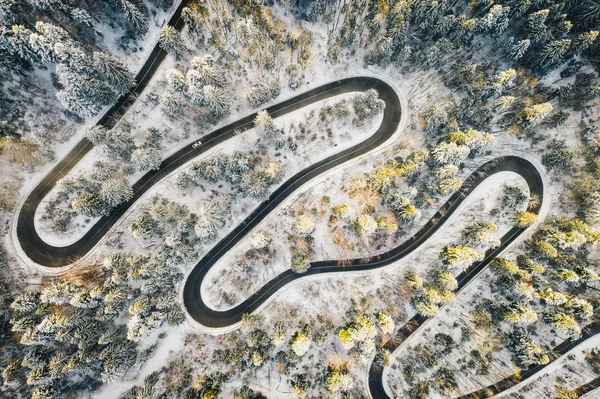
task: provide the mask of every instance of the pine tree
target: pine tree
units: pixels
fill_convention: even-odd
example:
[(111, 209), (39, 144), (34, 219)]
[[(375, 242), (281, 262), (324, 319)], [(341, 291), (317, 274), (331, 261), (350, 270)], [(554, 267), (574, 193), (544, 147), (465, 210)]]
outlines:
[(297, 396), (298, 398), (302, 399), (306, 399), (310, 386), (303, 375), (295, 375), (292, 379), (290, 384), (291, 384), (293, 394)]
[(591, 47), (596, 40), (598, 36), (599, 32), (596, 30), (580, 33), (573, 42), (573, 49), (575, 53), (581, 53)]
[(267, 176), (264, 172), (260, 171), (252, 170), (254, 171), (249, 171), (243, 174), (241, 178), (240, 187), (242, 193), (251, 197), (259, 199), (264, 199), (268, 198), (269, 192), (269, 182)]
[(159, 237), (161, 233), (159, 226), (156, 220), (147, 212), (143, 212), (130, 223), (129, 228), (131, 233), (134, 238), (148, 239), (155, 238)]
[(291, 264), (291, 268), (295, 273), (300, 274), (307, 272), (310, 267), (311, 266), (310, 261), (306, 256), (299, 254), (294, 254), (292, 257)]
[(185, 93), (187, 88), (187, 84), (186, 77), (181, 71), (176, 68), (171, 68), (166, 71), (165, 74), (166, 79), (170, 87), (176, 92), (181, 93)]
[(228, 100), (228, 94), (222, 89), (218, 87), (210, 85), (205, 85), (203, 88), (203, 94), (204, 104), (208, 107), (210, 111), (218, 117), (223, 116), (228, 113), (230, 108), (230, 104)]
[(60, 43), (71, 45), (72, 41), (67, 31), (62, 28), (52, 24), (41, 21), (36, 21), (35, 28), (38, 33), (44, 36), (45, 40), (53, 46)]
[(545, 102), (547, 103), (542, 103), (533, 105), (525, 108), (523, 112), (523, 116), (525, 121), (528, 126), (533, 126), (537, 125), (552, 112), (553, 108), (552, 104), (549, 102)]
[(284, 343), (287, 335), (287, 329), (284, 323), (280, 321), (274, 324), (272, 329), (270, 338), (271, 338), (272, 343), (276, 346), (278, 346)]
[(98, 145), (106, 143), (108, 136), (108, 130), (104, 127), (100, 125), (92, 125), (86, 129), (85, 136), (87, 139), (95, 145)]
[(291, 348), (295, 355), (299, 357), (304, 356), (310, 347), (311, 343), (310, 333), (307, 328), (304, 328), (300, 331), (296, 332), (292, 338)]
[(120, 94), (128, 92), (131, 88), (135, 86), (135, 79), (133, 75), (124, 64), (113, 56), (109, 54), (101, 52), (93, 52), (93, 58), (95, 70), (99, 73), (103, 80), (106, 80), (115, 91)]
[(225, 195), (220, 195), (208, 201), (202, 201), (199, 206), (197, 212), (197, 221), (195, 227), (195, 231), (198, 236), (199, 237), (207, 242), (213, 240), (219, 229), (225, 225), (226, 219), (229, 214), (231, 205), (231, 199)]
[(13, 25), (8, 33), (8, 42), (10, 46), (11, 53), (34, 65), (38, 66), (42, 65), (42, 57), (31, 46), (29, 38), (32, 33), (30, 30), (20, 25)]
[(84, 9), (80, 8), (73, 8), (70, 12), (71, 17), (78, 23), (88, 27), (93, 28), (94, 23), (94, 19), (92, 17), (89, 13), (89, 12)]
[(111, 103), (115, 98), (114, 92), (104, 85), (98, 80), (94, 78), (80, 74), (70, 69), (64, 64), (57, 65), (57, 73), (59, 81), (63, 86), (63, 90), (57, 92), (57, 97), (65, 107), (69, 109), (87, 116), (92, 116), (98, 113), (102, 107)]
[(540, 57), (540, 64), (548, 66), (553, 66), (561, 62), (565, 61), (566, 57), (570, 52), (572, 48), (572, 39), (561, 39), (552, 41), (547, 44), (541, 49), (539, 53)]
[(576, 339), (580, 338), (582, 333), (579, 325), (573, 316), (567, 315), (561, 312), (557, 311), (553, 311), (546, 315), (545, 319), (551, 326), (559, 332), (570, 336), (571, 338)]
[(60, 281), (44, 288), (41, 294), (40, 299), (43, 303), (48, 303), (56, 305), (62, 305), (69, 302), (73, 296), (77, 291), (77, 287), (73, 283), (66, 281)]
[(184, 109), (181, 97), (180, 95), (174, 92), (170, 91), (166, 91), (161, 97), (162, 111), (165, 115), (171, 118), (176, 118), (181, 117), (184, 113)]
[(190, 63), (190, 67), (187, 74), (188, 82), (195, 85), (200, 86), (210, 85), (222, 88), (226, 85), (226, 81), (224, 77), (214, 66), (214, 61), (211, 55), (206, 55), (204, 56), (198, 56), (193, 58)]
[(273, 119), (266, 110), (260, 110), (256, 115), (254, 119), (254, 127), (262, 134), (270, 140), (272, 140), (278, 132), (278, 130), (275, 124)]
[(530, 47), (531, 43), (532, 42), (528, 39), (523, 39), (517, 43), (512, 46), (509, 53), (512, 58), (517, 61), (521, 59), (525, 54)]
[(135, 31), (141, 35), (144, 35), (148, 30), (148, 23), (147, 19), (137, 6), (131, 2), (127, 0), (120, 0), (122, 11), (123, 9), (123, 14), (126, 20), (134, 31)]
[(298, 216), (297, 216), (293, 224), (293, 228), (295, 232), (301, 235), (310, 235), (314, 230), (316, 226), (316, 222), (315, 222), (314, 218), (307, 214), (303, 214)]
[(94, 194), (86, 193), (78, 195), (72, 200), (71, 205), (73, 209), (88, 217), (96, 217), (103, 216), (108, 214), (108, 208), (107, 206), (98, 195)]
[(190, 31), (202, 39), (203, 38), (203, 34), (202, 30), (203, 26), (203, 21), (209, 16), (208, 11), (205, 5), (201, 3), (193, 3), (187, 7), (183, 7), (181, 15)]
[(492, 223), (483, 221), (478, 221), (473, 224), (468, 226), (463, 233), (463, 238), (467, 246), (476, 247), (481, 246), (495, 248), (499, 246), (500, 242), (498, 239), (494, 238), (492, 234), (498, 229), (496, 225)]
[(325, 388), (329, 391), (335, 393), (349, 391), (352, 387), (354, 382), (352, 377), (347, 369), (340, 370), (329, 367), (327, 372), (325, 376)]
[(186, 48), (185, 44), (179, 32), (174, 28), (170, 26), (167, 26), (161, 30), (159, 40), (159, 44), (161, 48), (172, 56), (175, 60), (179, 60), (185, 52)]
[(70, 9), (72, 7), (68, 4), (68, 0), (33, 0), (34, 7), (45, 10), (53, 11), (54, 10), (60, 10), (65, 11)]
[(518, 227), (523, 228), (525, 228), (531, 226), (537, 220), (537, 216), (535, 213), (529, 212), (517, 212), (515, 215), (515, 221)]
[(528, 325), (534, 323), (538, 320), (538, 315), (534, 308), (530, 305), (526, 303), (513, 304), (515, 305), (510, 306), (505, 310), (503, 315), (505, 320), (512, 324), (519, 325)]
[(137, 169), (141, 171), (152, 170), (158, 170), (162, 161), (162, 156), (159, 150), (155, 148), (151, 147), (140, 147), (133, 151), (131, 158), (132, 163)]
[(443, 263), (451, 267), (456, 268), (464, 268), (468, 266), (477, 261), (482, 260), (484, 256), (483, 252), (466, 246), (460, 245), (450, 245), (445, 247), (442, 251), (441, 256)]
[(462, 180), (454, 178), (448, 178), (446, 179), (440, 180), (437, 185), (437, 188), (440, 194), (445, 195), (449, 194), (458, 189), (462, 186)]
[(450, 164), (457, 165), (461, 163), (469, 154), (472, 150), (466, 145), (459, 145), (453, 142), (442, 142), (431, 150), (431, 155), (433, 159), (437, 164), (442, 165), (446, 165)]
[(111, 207), (114, 207), (122, 203), (127, 201), (132, 198), (133, 192), (127, 181), (121, 177), (117, 177), (109, 179), (103, 182), (100, 191), (100, 198)]

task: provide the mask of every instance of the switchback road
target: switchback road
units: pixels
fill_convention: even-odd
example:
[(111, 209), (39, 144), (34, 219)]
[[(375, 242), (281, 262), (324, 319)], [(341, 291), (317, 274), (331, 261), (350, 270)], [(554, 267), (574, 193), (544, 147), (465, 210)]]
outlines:
[[(496, 159), (483, 165), (464, 181), (463, 185), (415, 235), (397, 247), (376, 257), (313, 262), (307, 273), (299, 275), (289, 270), (279, 275), (238, 306), (227, 311), (217, 311), (208, 307), (201, 298), (200, 287), (209, 269), (279, 205), (305, 183), (331, 169), (381, 146), (396, 132), (400, 122), (402, 109), (397, 94), (387, 83), (373, 77), (355, 77), (326, 84), (267, 108), (270, 115), (276, 118), (316, 102), (341, 94), (375, 89), (385, 104), (382, 123), (374, 134), (361, 143), (312, 165), (296, 174), (281, 186), (197, 263), (185, 283), (183, 297), (186, 308), (192, 318), (207, 327), (226, 327), (240, 321), (242, 314), (252, 312), (287, 284), (310, 275), (377, 269), (406, 257), (440, 229), (470, 193), (489, 176), (499, 172), (512, 171), (522, 176), (528, 184), (531, 193), (543, 199), (543, 182), (536, 168), (525, 159), (510, 156)], [(29, 194), (18, 214), (16, 232), (21, 248), (34, 263), (51, 268), (66, 266), (88, 253), (122, 217), (128, 209), (152, 187), (186, 163), (237, 134), (253, 127), (254, 113), (201, 137), (202, 145), (187, 145), (163, 161), (160, 169), (147, 173), (133, 185), (134, 196), (131, 200), (117, 207), (108, 215), (102, 218), (79, 240), (67, 246), (54, 246), (44, 242), (35, 229), (34, 219), (37, 208), (59, 179), (65, 176), (94, 146), (84, 138), (59, 162)], [(167, 55), (157, 45), (137, 76), (137, 84), (128, 95), (122, 97), (97, 123), (107, 128), (114, 127), (148, 84)], [(470, 282), (501, 252), (523, 233), (524, 229), (515, 227), (502, 237), (500, 247), (487, 252), (484, 260), (473, 265), (458, 277), (460, 291)], [(369, 389), (373, 398), (387, 398), (382, 381), (382, 370), (372, 366), (369, 372)], [(417, 316), (397, 333), (401, 339), (387, 344), (388, 350), (394, 350), (424, 322), (424, 318)], [(183, 0), (168, 23), (180, 30), (183, 26), (181, 11), (190, 1)], [(542, 204), (536, 204), (529, 211), (538, 212)]]

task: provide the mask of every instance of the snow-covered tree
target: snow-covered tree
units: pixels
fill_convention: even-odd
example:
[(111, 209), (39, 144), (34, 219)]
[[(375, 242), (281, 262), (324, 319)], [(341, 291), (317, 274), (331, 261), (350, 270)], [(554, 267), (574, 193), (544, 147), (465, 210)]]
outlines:
[(126, 180), (120, 177), (115, 177), (110, 179), (103, 182), (100, 191), (100, 198), (111, 207), (114, 207), (120, 204), (129, 200), (133, 196), (133, 192), (131, 188)]
[(121, 4), (124, 16), (126, 20), (134, 31), (141, 35), (147, 33), (148, 29), (148, 22), (146, 17), (143, 13), (135, 4), (130, 1), (126, 0), (118, 0)]
[(451, 245), (444, 247), (441, 256), (443, 262), (450, 267), (457, 268), (464, 268), (477, 261), (483, 260), (484, 254), (482, 251), (462, 245)]
[(329, 368), (325, 376), (325, 387), (328, 391), (336, 393), (350, 390), (353, 386), (354, 381), (352, 377), (347, 369), (339, 370), (340, 369)]
[(128, 92), (135, 84), (135, 77), (129, 70), (126, 65), (113, 56), (103, 52), (93, 52), (93, 60), (95, 69), (100, 75), (101, 79), (109, 83), (110, 85), (117, 93), (122, 94)]
[(63, 104), (67, 108), (87, 116), (92, 116), (98, 113), (102, 107), (111, 103), (115, 98), (114, 92), (107, 87), (97, 79), (75, 72), (63, 64), (59, 64), (56, 69), (59, 81), (63, 85), (63, 89), (57, 92), (57, 97)]
[(316, 227), (316, 223), (312, 216), (305, 214), (297, 216), (293, 224), (294, 230), (299, 234), (304, 235), (308, 235), (312, 233)]
[(267, 248), (270, 244), (272, 239), (270, 234), (265, 230), (257, 230), (250, 234), (250, 242), (253, 248), (258, 249)]
[(197, 221), (195, 227), (195, 231), (198, 237), (207, 241), (213, 240), (217, 233), (219, 228), (223, 227), (229, 214), (231, 205), (231, 199), (226, 195), (220, 195), (210, 200), (201, 202), (197, 211)]
[(73, 198), (71, 202), (72, 208), (86, 216), (91, 217), (97, 217), (102, 216), (107, 214), (109, 210), (106, 203), (101, 199), (99, 195), (95, 194), (86, 193), (82, 193)]
[(287, 329), (284, 323), (280, 321), (274, 324), (271, 333), (270, 337), (273, 344), (276, 346), (282, 345), (285, 342), (287, 334)]
[(161, 30), (159, 38), (159, 44), (161, 48), (172, 56), (175, 60), (179, 60), (185, 52), (186, 48), (184, 41), (180, 34), (176, 29), (168, 25)]
[(161, 153), (157, 148), (151, 147), (140, 147), (133, 151), (131, 158), (132, 163), (138, 170), (142, 171), (151, 170), (155, 170), (159, 169), (162, 161), (162, 157)]
[(378, 227), (377, 221), (371, 216), (367, 214), (363, 214), (356, 219), (355, 224), (357, 231), (361, 234), (366, 236), (370, 236), (374, 234)]
[(166, 71), (165, 75), (167, 82), (172, 89), (176, 92), (181, 93), (185, 93), (187, 86), (187, 82), (186, 77), (179, 69), (175, 68), (171, 68)]
[(143, 212), (130, 223), (129, 228), (131, 233), (134, 238), (148, 239), (158, 237), (160, 234), (160, 229), (158, 224), (156, 220), (147, 212)]
[(524, 109), (523, 114), (525, 120), (528, 126), (534, 126), (538, 124), (552, 112), (553, 108), (552, 104), (550, 102), (546, 102), (529, 106)]
[(228, 113), (230, 108), (230, 103), (228, 99), (229, 98), (228, 93), (224, 90), (218, 87), (211, 85), (204, 85), (202, 91), (203, 89), (203, 103), (212, 113), (218, 117), (220, 117)]
[(538, 315), (534, 307), (529, 304), (525, 303), (519, 303), (510, 306), (505, 310), (503, 315), (505, 320), (512, 324), (519, 325), (528, 325), (537, 322), (538, 318)]
[(310, 261), (305, 255), (300, 254), (296, 254), (292, 256), (291, 264), (291, 268), (295, 273), (302, 274), (306, 272), (310, 267), (311, 266)]
[(194, 85), (201, 87), (208, 85), (223, 88), (226, 84), (225, 78), (221, 72), (215, 68), (212, 56), (208, 55), (198, 56), (193, 58), (190, 63), (190, 67), (187, 74), (188, 83)]
[(311, 342), (310, 333), (307, 328), (305, 328), (295, 333), (292, 339), (291, 348), (295, 355), (299, 357), (303, 357), (310, 348)]
[(273, 119), (266, 110), (260, 110), (257, 114), (254, 120), (254, 126), (259, 132), (270, 140), (274, 138), (277, 133), (279, 132), (275, 124)]
[(172, 118), (176, 118), (182, 116), (184, 112), (183, 102), (180, 94), (170, 91), (165, 91), (161, 97), (162, 110), (165, 115)]

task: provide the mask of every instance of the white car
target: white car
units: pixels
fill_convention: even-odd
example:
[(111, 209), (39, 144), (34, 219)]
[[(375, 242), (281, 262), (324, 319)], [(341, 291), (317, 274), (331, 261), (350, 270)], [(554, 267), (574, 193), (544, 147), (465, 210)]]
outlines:
[(203, 143), (200, 141), (195, 142), (193, 145), (192, 143), (192, 148), (194, 149), (200, 146)]

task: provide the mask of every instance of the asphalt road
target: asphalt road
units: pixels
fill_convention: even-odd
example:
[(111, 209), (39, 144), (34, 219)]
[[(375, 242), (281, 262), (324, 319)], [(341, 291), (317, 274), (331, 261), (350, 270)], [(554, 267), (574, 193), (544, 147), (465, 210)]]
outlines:
[[(463, 185), (415, 235), (394, 249), (373, 258), (313, 262), (308, 272), (302, 275), (287, 271), (276, 277), (241, 304), (230, 310), (219, 312), (207, 307), (200, 294), (200, 286), (209, 269), (266, 216), (301, 186), (315, 177), (337, 166), (380, 146), (397, 130), (401, 115), (400, 102), (394, 90), (383, 81), (369, 77), (357, 77), (330, 83), (268, 108), (268, 112), (276, 118), (321, 100), (344, 93), (376, 89), (386, 104), (382, 123), (373, 135), (361, 143), (312, 165), (293, 176), (281, 186), (249, 216), (198, 262), (186, 281), (183, 295), (186, 308), (190, 315), (201, 324), (211, 327), (224, 327), (238, 322), (243, 314), (256, 310), (264, 301), (290, 282), (309, 275), (381, 268), (407, 256), (440, 228), (466, 197), (489, 175), (504, 171), (513, 171), (523, 176), (532, 192), (543, 198), (543, 183), (535, 167), (526, 160), (516, 157), (505, 157), (486, 163), (471, 175)], [(255, 113), (230, 124), (201, 137), (202, 145), (194, 148), (189, 144), (164, 160), (159, 170), (147, 173), (133, 185), (134, 196), (131, 200), (114, 209), (111, 214), (102, 218), (77, 242), (63, 247), (49, 245), (40, 238), (34, 226), (35, 212), (40, 203), (60, 179), (64, 176), (94, 147), (87, 139), (82, 139), (63, 160), (58, 163), (30, 193), (20, 211), (17, 220), (17, 237), (23, 250), (31, 260), (38, 264), (49, 267), (66, 266), (89, 252), (136, 201), (152, 187), (184, 164), (235, 135), (252, 127)], [(120, 120), (146, 87), (167, 55), (157, 45), (136, 77), (137, 85), (104, 114), (98, 124), (110, 129)], [(485, 260), (474, 265), (458, 277), (460, 291), (482, 271), (495, 257), (525, 230), (514, 228), (502, 237), (500, 248), (487, 252)], [(382, 382), (382, 370), (372, 366), (369, 372), (369, 389), (373, 398), (387, 398)], [(397, 333), (400, 338), (386, 347), (392, 351), (427, 319), (417, 316)], [(190, 0), (183, 0), (168, 23), (180, 31), (183, 26), (181, 12)], [(541, 204), (531, 211), (539, 211)], [(575, 346), (576, 342), (564, 346)]]
[[(89, 232), (83, 238), (72, 245), (65, 247), (52, 247), (45, 243), (38, 235), (34, 227), (34, 215), (41, 201), (51, 190), (55, 186), (56, 182), (66, 175), (94, 146), (89, 140), (83, 138), (74, 147), (43, 179), (29, 194), (20, 211), (17, 221), (17, 238), (22, 248), (29, 258), (38, 264), (50, 267), (60, 267), (71, 263), (90, 250), (102, 237), (114, 223), (104, 218)], [(121, 118), (122, 118), (146, 87), (168, 54), (156, 44), (146, 61), (136, 76), (136, 85), (127, 93), (120, 97), (114, 105), (106, 111), (97, 124), (111, 130)], [(181, 17), (182, 9), (189, 4), (190, 0), (182, 0), (167, 24), (180, 31), (184, 26), (184, 22)], [(124, 213), (126, 209), (116, 209), (114, 213), (120, 216)]]
[[(582, 330), (582, 336), (577, 339), (569, 339), (564, 341), (560, 344), (552, 349), (552, 355), (553, 361), (543, 365), (534, 365), (520, 372), (507, 377), (493, 384), (457, 398), (458, 399), (483, 399), (498, 394), (511, 388), (521, 382), (541, 372), (559, 358), (564, 355), (577, 346), (591, 338), (600, 332), (600, 322), (592, 322)], [(579, 396), (581, 396), (592, 391), (600, 386), (600, 377), (575, 389)]]

